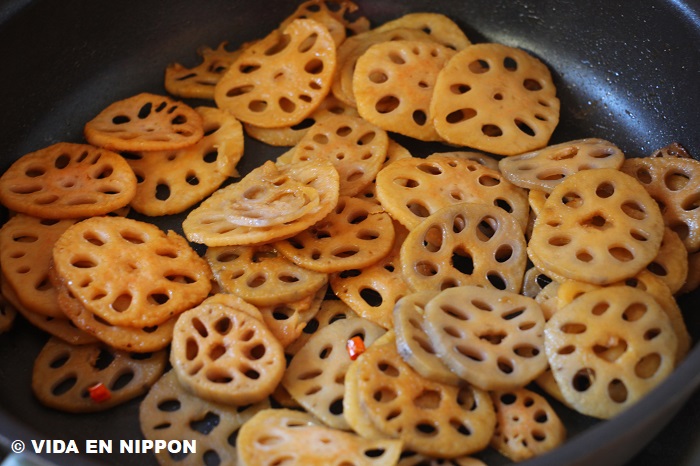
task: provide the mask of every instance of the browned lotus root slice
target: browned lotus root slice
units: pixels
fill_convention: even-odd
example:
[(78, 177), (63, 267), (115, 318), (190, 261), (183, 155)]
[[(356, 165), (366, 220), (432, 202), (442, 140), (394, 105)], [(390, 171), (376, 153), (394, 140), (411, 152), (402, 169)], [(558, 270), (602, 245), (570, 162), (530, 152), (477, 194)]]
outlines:
[(390, 252), (394, 243), (395, 233), (391, 217), (376, 204), (363, 199), (343, 196), (339, 200), (334, 210), (322, 220), (291, 238), (274, 243), (275, 248), (284, 256), (298, 265), (318, 272), (329, 273), (358, 268), (367, 267), (378, 262)]
[(337, 46), (344, 42), (348, 33), (355, 34), (369, 30), (370, 25), (368, 19), (357, 12), (359, 8), (357, 4), (348, 0), (307, 0), (297, 7), (295, 11), (281, 23), (280, 28), (285, 29), (294, 19), (310, 19), (315, 20), (323, 24), (327, 27)]
[(192, 145), (203, 137), (202, 119), (194, 110), (186, 104), (165, 96), (144, 92), (110, 104), (84, 126), (84, 134), (87, 141), (96, 146), (116, 151), (173, 150)]
[(393, 331), (388, 331), (385, 338), (375, 341), (353, 364), (357, 369), (346, 374), (346, 384), (356, 384), (361, 405), (365, 407), (367, 415), (377, 430), (387, 436), (403, 440), (405, 449), (432, 456), (445, 458), (460, 457), (483, 449), (490, 441), (495, 423), (494, 409), (487, 392), (470, 386), (458, 387), (442, 384), (422, 377), (409, 366), (398, 354)]
[(196, 66), (189, 68), (179, 63), (170, 63), (165, 70), (164, 86), (167, 92), (178, 97), (210, 100), (214, 100), (214, 88), (229, 67), (241, 53), (242, 48), (231, 51), (226, 49), (228, 43), (224, 41), (215, 49), (205, 46), (200, 47), (196, 52), (202, 61)]
[(438, 43), (418, 40), (410, 41), (397, 40), (384, 42), (371, 47), (357, 60), (353, 76), (353, 90), (359, 114), (367, 120), (387, 131), (391, 131), (425, 141), (437, 141), (441, 139), (433, 125), (433, 116), (429, 110), (437, 75), (447, 62), (456, 52), (449, 48)]
[(526, 385), (546, 369), (547, 359), (544, 349), (544, 331), (545, 320), (539, 305), (533, 299), (512, 292), (480, 288), (475, 286), (463, 286), (445, 290), (427, 303), (424, 315), (424, 328), (440, 359), (455, 373), (472, 384), (485, 390), (495, 390), (510, 389)]
[(397, 466), (486, 466), (486, 463), (477, 458), (469, 456), (447, 459), (437, 458), (405, 451), (402, 454)]
[(500, 170), (507, 179), (514, 184), (524, 188), (542, 191), (549, 193), (566, 177), (579, 171), (597, 168), (620, 168), (625, 158), (624, 153), (616, 146), (610, 142), (596, 138), (587, 138), (553, 145), (537, 150), (511, 157), (507, 157), (500, 160), (499, 165)]
[(339, 320), (351, 317), (359, 317), (347, 304), (340, 300), (336, 299), (325, 299), (320, 302), (319, 308), (315, 315), (309, 320), (302, 333), (296, 340), (285, 348), (285, 353), (289, 355), (293, 355), (300, 350), (313, 335), (330, 324)]
[(496, 411), (497, 421), (494, 436), (491, 441), (491, 446), (508, 458), (516, 462), (526, 460), (543, 454), (554, 449), (566, 440), (566, 429), (563, 423), (546, 398), (533, 391), (523, 388), (516, 388), (511, 390), (497, 391), (491, 394)]
[(625, 286), (611, 286), (588, 292), (561, 309), (547, 322), (545, 329), (545, 349), (555, 379), (568, 403), (581, 413), (594, 417), (608, 419), (632, 405), (668, 376), (673, 369), (678, 341), (667, 316), (653, 297), (645, 291)]
[(343, 430), (351, 430), (343, 414), (343, 401), (345, 389), (345, 374), (352, 361), (346, 347), (348, 341), (358, 335), (364, 342), (365, 347), (369, 347), (378, 337), (386, 332), (383, 328), (363, 318), (356, 317), (339, 320), (315, 333), (292, 358), (281, 382), (289, 393), (299, 404), (325, 424), (331, 427)]
[(533, 263), (542, 270), (566, 278), (597, 284), (609, 284), (635, 275), (657, 256), (664, 232), (664, 224), (658, 205), (635, 179), (618, 170), (605, 168), (582, 171), (569, 176), (553, 190), (536, 219), (528, 246), (528, 253)]
[(211, 289), (212, 273), (207, 263), (191, 247), (183, 237), (172, 231), (167, 234), (154, 225), (132, 219), (117, 217), (93, 217), (69, 227), (55, 243), (53, 251), (53, 263), (57, 277), (82, 304), (92, 313), (113, 325), (139, 327), (158, 325), (199, 303), (206, 297)]
[(358, 117), (347, 115), (333, 115), (320, 121), (307, 132), (298, 144), (292, 155), (292, 161), (306, 161), (318, 157), (329, 160), (336, 168), (340, 177), (339, 191), (341, 196), (354, 196), (374, 180), (386, 158), (389, 141), (386, 131)]
[(685, 282), (687, 277), (689, 268), (688, 263), (688, 254), (682, 241), (676, 232), (667, 227), (664, 233), (660, 247), (659, 252), (654, 260), (647, 265), (646, 269), (653, 274), (659, 277), (669, 288), (672, 294), (676, 294), (681, 288)]
[(698, 213), (700, 206), (700, 161), (690, 158), (667, 157), (649, 158), (628, 158), (621, 167), (622, 171), (636, 178), (656, 201), (660, 205), (665, 223), (681, 237), (689, 253), (700, 250), (700, 217)]
[(501, 155), (514, 155), (544, 147), (547, 143), (559, 121), (560, 104), (550, 71), (540, 60), (523, 50), (496, 43), (484, 43), (470, 46), (456, 54), (440, 72), (437, 79), (430, 108), (436, 130), (447, 142)]
[(84, 144), (77, 144), (61, 142), (24, 155), (12, 164), (0, 177), (0, 202), (11, 210), (41, 218), (54, 219), (76, 218), (103, 215), (128, 205), (136, 193), (136, 177), (124, 159), (114, 152)]
[(16, 308), (0, 293), (0, 334), (10, 331), (14, 323), (17, 313)]
[(454, 21), (444, 14), (428, 12), (419, 12), (406, 14), (400, 17), (382, 24), (375, 28), (374, 31), (381, 32), (393, 30), (400, 28), (406, 28), (420, 30), (426, 32), (434, 40), (454, 50), (461, 50), (472, 44), (471, 42), (459, 26)]
[[(92, 412), (106, 410), (146, 393), (148, 389), (163, 373), (168, 359), (165, 350), (150, 354), (132, 354), (95, 344), (77, 346), (71, 345), (57, 338), (50, 338), (35, 359), (32, 375), (32, 391), (41, 403), (55, 409), (68, 412)], [(92, 399), (88, 389), (99, 383), (103, 384), (111, 393), (111, 397), (104, 401), (98, 402)]]
[(456, 203), (471, 202), (495, 205), (514, 216), (524, 231), (527, 226), (529, 214), (529, 208), (526, 191), (510, 183), (497, 171), (461, 157), (437, 154), (433, 154), (424, 159), (416, 157), (402, 159), (388, 165), (379, 172), (376, 179), (377, 198), (388, 212), (410, 230), (414, 228), (427, 217), (442, 208)]
[(424, 313), (426, 304), (440, 292), (438, 291), (424, 291), (409, 294), (398, 301), (393, 312), (394, 328), (398, 353), (413, 369), (425, 378), (450, 385), (459, 385), (463, 380), (450, 370), (436, 354), (434, 347), (424, 329)]
[[(337, 203), (339, 194), (339, 175), (331, 162), (319, 158), (309, 161), (278, 165), (269, 162), (248, 174), (240, 182), (232, 184), (218, 190), (187, 215), (182, 224), (185, 234), (190, 241), (205, 244), (209, 247), (267, 243), (292, 236), (309, 227), (330, 213)], [(297, 218), (284, 224), (277, 223), (274, 214), (281, 214), (288, 219)], [(294, 206), (306, 207), (304, 216), (287, 209)], [(271, 206), (263, 205), (262, 199), (273, 201)], [(307, 198), (311, 205), (305, 204)]]
[(131, 206), (140, 213), (151, 216), (168, 215), (182, 212), (208, 196), (230, 177), (238, 175), (236, 167), (243, 154), (244, 142), (242, 125), (230, 114), (221, 110), (209, 107), (197, 107), (196, 111), (202, 117), (205, 136), (196, 143), (183, 149), (172, 151), (154, 151), (124, 154), (139, 181), (135, 195), (131, 202)]
[(270, 395), (281, 380), (285, 369), (285, 359), (282, 347), (262, 321), (239, 309), (220, 304), (204, 303), (180, 315), (174, 329), (170, 360), (181, 384), (196, 395), (211, 401), (241, 405), (259, 402)]
[(689, 158), (693, 158), (690, 154), (680, 143), (676, 142), (672, 142), (672, 143), (653, 152), (649, 157), (666, 157)]
[(458, 203), (443, 208), (432, 214), (410, 232), (401, 246), (400, 261), (403, 276), (413, 291), (440, 290), (450, 287), (469, 284), (517, 292), (521, 290), (525, 270), (527, 263), (525, 238), (521, 229), (514, 219), (500, 208), (484, 204)]
[(248, 466), (259, 466), (285, 463), (290, 466), (324, 466), (332, 464), (347, 464), (369, 466), (386, 466), (395, 465), (400, 455), (402, 446), (400, 441), (382, 438), (374, 439), (365, 439), (353, 433), (342, 431), (325, 426), (310, 414), (296, 410), (284, 409), (268, 409), (260, 412), (242, 426), (237, 437), (238, 463)]
[(283, 29), (275, 30), (266, 37), (245, 48), (216, 86), (214, 95), (217, 106), (230, 112), (241, 121), (261, 127), (278, 127), (295, 125), (301, 122), (317, 108), (329, 92), (336, 63), (335, 43), (327, 28), (319, 22), (309, 19), (296, 19)]
[(196, 442), (196, 452), (184, 455), (180, 453), (172, 454), (165, 449), (153, 453), (159, 464), (164, 466), (175, 464), (186, 466), (206, 464), (205, 457), (211, 461), (215, 459), (221, 464), (236, 464), (236, 446), (230, 440), (249, 419), (258, 412), (269, 407), (269, 400), (264, 400), (255, 404), (244, 406), (234, 406), (205, 400), (190, 393), (180, 384), (174, 371), (170, 370), (166, 373), (151, 387), (139, 406), (139, 417), (140, 429), (145, 438), (151, 440), (172, 440)]

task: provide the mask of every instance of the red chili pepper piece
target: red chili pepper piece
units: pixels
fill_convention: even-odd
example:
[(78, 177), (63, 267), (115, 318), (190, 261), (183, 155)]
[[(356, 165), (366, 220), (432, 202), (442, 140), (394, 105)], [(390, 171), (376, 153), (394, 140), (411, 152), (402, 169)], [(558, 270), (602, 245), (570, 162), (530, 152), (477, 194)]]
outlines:
[(89, 394), (92, 400), (97, 403), (101, 403), (107, 401), (111, 398), (111, 392), (104, 384), (100, 382), (95, 385), (88, 388)]
[(363, 339), (359, 336), (355, 336), (347, 341), (346, 348), (350, 357), (350, 359), (354, 361), (358, 357), (364, 352), (366, 348)]

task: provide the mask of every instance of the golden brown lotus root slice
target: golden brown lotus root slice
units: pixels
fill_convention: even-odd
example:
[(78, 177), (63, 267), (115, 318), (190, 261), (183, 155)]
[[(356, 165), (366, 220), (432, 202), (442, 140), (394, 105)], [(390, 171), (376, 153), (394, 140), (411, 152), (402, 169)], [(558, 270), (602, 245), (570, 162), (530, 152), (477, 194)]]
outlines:
[[(309, 227), (330, 213), (337, 203), (339, 194), (339, 175), (332, 163), (321, 158), (304, 162), (282, 164), (266, 163), (251, 172), (240, 181), (219, 189), (187, 215), (182, 224), (186, 237), (193, 242), (205, 244), (211, 247), (267, 243), (292, 236)], [(293, 220), (283, 224), (278, 223), (280, 217)], [(294, 208), (302, 207), (304, 214), (300, 215)]]
[(345, 40), (348, 34), (352, 35), (367, 31), (370, 27), (369, 21), (366, 17), (359, 13), (359, 8), (357, 4), (348, 0), (307, 0), (298, 6), (296, 10), (281, 23), (280, 28), (284, 29), (293, 21), (297, 19), (311, 19), (319, 22), (323, 24), (327, 27), (337, 46), (341, 45)]
[(579, 171), (597, 168), (610, 168), (619, 169), (625, 159), (624, 153), (615, 145), (608, 141), (597, 138), (589, 138), (565, 142), (515, 156), (503, 158), (499, 163), (499, 169), (510, 182), (518, 186), (529, 189), (543, 191), (549, 193), (566, 177)]
[(588, 292), (561, 309), (547, 322), (545, 329), (545, 349), (555, 379), (568, 403), (585, 415), (605, 419), (610, 418), (632, 405), (666, 378), (675, 367), (675, 356), (678, 340), (667, 316), (656, 300), (647, 292), (627, 286), (611, 286)]
[[(133, 354), (117, 350), (98, 344), (75, 346), (56, 338), (50, 338), (35, 359), (32, 375), (32, 390), (39, 401), (46, 406), (62, 411), (78, 413), (102, 411), (124, 403), (147, 392), (148, 388), (158, 380), (163, 373), (167, 360), (167, 353), (163, 351), (149, 354)], [(99, 402), (92, 399), (88, 390), (99, 383), (103, 384), (110, 392), (110, 398)]]
[(323, 299), (319, 305), (317, 313), (309, 320), (302, 333), (296, 340), (285, 348), (285, 353), (289, 355), (293, 355), (301, 349), (312, 336), (323, 328), (339, 320), (354, 317), (359, 317), (357, 313), (344, 302), (337, 299)]
[(331, 428), (324, 425), (310, 414), (296, 410), (286, 409), (268, 409), (260, 412), (242, 426), (237, 437), (238, 463), (248, 466), (259, 466), (283, 463), (290, 466), (324, 466), (332, 464), (347, 464), (367, 466), (386, 466), (395, 465), (400, 455), (402, 446), (400, 441), (385, 438), (365, 439), (353, 433)]
[(416, 157), (398, 160), (388, 165), (379, 172), (376, 179), (376, 189), (377, 197), (383, 206), (392, 216), (410, 230), (414, 228), (423, 220), (440, 209), (449, 205), (466, 202), (483, 203), (497, 206), (515, 217), (523, 230), (528, 226), (529, 208), (526, 191), (510, 183), (497, 171), (465, 158), (439, 154), (433, 154), (424, 159)]
[(430, 112), (430, 105), (437, 76), (447, 62), (456, 52), (452, 49), (434, 42), (397, 40), (380, 43), (371, 47), (357, 60), (353, 76), (353, 92), (359, 113), (362, 117), (385, 130), (426, 141), (437, 141), (442, 140), (433, 126), (433, 116)]
[(205, 136), (196, 143), (180, 150), (168, 151), (154, 151), (124, 154), (125, 158), (133, 170), (139, 182), (137, 186), (136, 193), (130, 204), (136, 211), (149, 216), (171, 215), (182, 212), (208, 196), (221, 186), (230, 177), (238, 175), (236, 168), (243, 154), (244, 142), (242, 125), (230, 114), (221, 110), (209, 107), (196, 107), (196, 111), (202, 117)]
[(394, 245), (395, 233), (391, 217), (376, 204), (360, 198), (342, 196), (333, 211), (323, 219), (304, 231), (288, 239), (274, 243), (274, 247), (284, 256), (299, 266), (323, 273), (330, 273), (369, 266), (376, 263), (387, 255)]
[(216, 86), (214, 97), (218, 107), (231, 113), (241, 121), (261, 127), (278, 127), (295, 125), (301, 122), (317, 108), (329, 92), (336, 63), (335, 43), (327, 28), (319, 22), (309, 19), (296, 19), (282, 30), (275, 30), (267, 36), (245, 48)]
[(539, 305), (533, 299), (512, 292), (482, 288), (474, 286), (463, 286), (445, 290), (427, 303), (424, 315), (424, 328), (438, 356), (452, 371), (473, 385), (486, 390), (510, 389), (526, 385), (546, 369), (548, 360), (544, 350), (544, 330), (545, 320)]
[(627, 159), (621, 167), (622, 171), (636, 178), (660, 206), (665, 224), (677, 233), (683, 241), (689, 253), (700, 250), (700, 215), (698, 214), (700, 206), (700, 161), (690, 158), (668, 157), (645, 157)]
[(376, 27), (374, 31), (381, 32), (393, 30), (400, 28), (406, 28), (420, 30), (425, 32), (435, 41), (455, 50), (461, 50), (472, 44), (462, 29), (450, 18), (444, 14), (429, 12), (418, 12), (414, 13), (409, 13), (392, 20), (386, 22)]
[(484, 43), (470, 46), (454, 55), (438, 75), (430, 108), (438, 134), (449, 143), (506, 156), (514, 155), (544, 147), (548, 142), (559, 121), (560, 104), (550, 71), (539, 59), (520, 49), (496, 43)]
[(353, 364), (357, 369), (346, 374), (346, 384), (356, 384), (360, 401), (375, 428), (386, 436), (403, 440), (405, 449), (432, 456), (444, 458), (460, 457), (480, 450), (489, 444), (495, 424), (494, 408), (487, 392), (468, 386), (458, 387), (442, 384), (422, 377), (409, 366), (398, 354), (393, 331), (389, 331), (382, 340), (375, 341)]
[(131, 169), (121, 156), (114, 152), (89, 145), (60, 142), (22, 156), (9, 167), (0, 178), (0, 202), (11, 210), (41, 218), (52, 219), (78, 218), (99, 215), (103, 215), (128, 205), (136, 193), (136, 177)]
[(647, 265), (646, 269), (653, 274), (660, 278), (669, 288), (672, 294), (676, 294), (681, 288), (686, 281), (689, 269), (688, 254), (682, 241), (676, 232), (666, 226), (660, 247), (659, 252), (652, 262)]
[(283, 385), (294, 399), (309, 412), (330, 427), (345, 430), (351, 430), (343, 414), (344, 383), (346, 371), (352, 362), (346, 346), (350, 339), (358, 336), (363, 340), (365, 347), (369, 347), (378, 337), (386, 332), (383, 328), (363, 318), (356, 317), (339, 320), (315, 333), (292, 358), (282, 380)]
[(327, 285), (325, 285), (313, 293), (296, 301), (266, 306), (259, 307), (263, 321), (274, 336), (285, 349), (290, 345), (298, 340), (310, 321), (317, 315), (327, 291)]
[(618, 170), (605, 168), (582, 171), (568, 177), (553, 190), (536, 219), (528, 246), (528, 253), (533, 263), (543, 271), (559, 276), (595, 284), (609, 284), (635, 275), (646, 266), (657, 256), (664, 232), (664, 223), (658, 205), (635, 179)]
[(461, 285), (476, 285), (518, 293), (521, 289), (527, 261), (524, 234), (515, 220), (500, 208), (484, 204), (458, 203), (440, 209), (428, 217), (408, 234), (401, 247), (400, 260), (403, 276), (413, 291), (438, 290)]
[(198, 113), (186, 104), (165, 96), (144, 92), (110, 104), (84, 126), (84, 135), (89, 144), (115, 151), (174, 150), (194, 144), (202, 138), (203, 134), (202, 120)]
[(194, 394), (210, 401), (243, 405), (259, 402), (269, 396), (281, 380), (285, 369), (285, 361), (283, 348), (263, 322), (236, 308), (214, 303), (204, 303), (180, 315), (174, 329), (170, 360), (181, 384)]
[(566, 439), (566, 429), (563, 423), (546, 398), (531, 390), (524, 388), (516, 388), (511, 390), (496, 391), (491, 394), (496, 411), (497, 421), (494, 436), (491, 442), (491, 446), (508, 458), (517, 462), (526, 460), (543, 454), (561, 445)]

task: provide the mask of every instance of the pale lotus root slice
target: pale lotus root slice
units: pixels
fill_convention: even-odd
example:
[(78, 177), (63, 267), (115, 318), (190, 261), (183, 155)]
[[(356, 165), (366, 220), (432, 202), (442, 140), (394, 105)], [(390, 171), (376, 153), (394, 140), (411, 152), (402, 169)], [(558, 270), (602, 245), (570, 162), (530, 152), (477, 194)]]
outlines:
[(327, 27), (337, 47), (345, 41), (347, 36), (356, 34), (367, 31), (370, 27), (369, 20), (359, 12), (359, 6), (354, 2), (347, 0), (307, 0), (299, 5), (296, 10), (281, 23), (280, 28), (283, 29), (296, 19), (310, 19), (315, 20), (323, 24)]
[(427, 217), (442, 208), (453, 204), (466, 202), (481, 203), (497, 206), (514, 217), (525, 232), (529, 216), (529, 208), (526, 190), (509, 183), (499, 172), (481, 164), (459, 156), (444, 155), (437, 153), (424, 158), (413, 157), (398, 160), (388, 165), (376, 175), (376, 189), (377, 197), (385, 209), (397, 220), (411, 230)]
[(357, 370), (349, 370), (346, 376), (346, 385), (356, 385), (361, 406), (365, 407), (367, 416), (376, 429), (385, 436), (402, 440), (405, 449), (430, 456), (445, 458), (461, 457), (483, 449), (488, 445), (495, 425), (495, 415), (493, 405), (487, 392), (471, 386), (456, 387), (429, 380), (419, 375), (399, 356), (393, 331), (389, 331), (366, 350), (353, 364)]
[(371, 266), (389, 254), (394, 244), (395, 232), (391, 217), (376, 204), (361, 198), (342, 196), (333, 211), (311, 227), (292, 237), (273, 244), (279, 253), (299, 266), (323, 273), (331, 273)]
[(267, 409), (259, 412), (242, 426), (237, 437), (238, 464), (249, 466), (268, 466), (276, 464), (284, 464), (290, 466), (324, 466), (334, 464), (341, 464), (351, 466), (388, 466), (395, 465), (400, 455), (402, 446), (400, 441), (385, 438), (367, 439), (350, 432), (343, 431), (326, 426), (309, 413), (288, 409)]
[(510, 182), (523, 188), (542, 191), (549, 193), (566, 177), (579, 171), (597, 168), (620, 168), (625, 159), (625, 155), (617, 146), (610, 142), (599, 138), (586, 138), (548, 146), (537, 150), (515, 156), (502, 158), (499, 162), (499, 169)]
[(611, 286), (588, 292), (561, 309), (547, 322), (545, 329), (545, 350), (555, 379), (566, 401), (579, 412), (596, 418), (609, 419), (634, 404), (666, 378), (674, 368), (678, 340), (667, 316), (655, 299), (645, 291), (626, 286)]
[(205, 134), (197, 143), (180, 150), (125, 153), (124, 156), (138, 179), (136, 193), (130, 204), (136, 211), (149, 216), (171, 215), (183, 212), (212, 193), (231, 177), (239, 175), (236, 168), (243, 154), (244, 140), (242, 125), (229, 113), (210, 107), (196, 107), (196, 112), (202, 117)]
[(486, 463), (479, 459), (468, 455), (463, 457), (447, 459), (436, 458), (411, 452), (404, 451), (402, 454), (397, 466), (486, 466)]
[(516, 155), (546, 146), (559, 121), (560, 104), (550, 71), (544, 63), (524, 50), (495, 43), (483, 43), (469, 46), (452, 57), (438, 75), (430, 108), (438, 134), (449, 143), (506, 156)]
[(269, 396), (281, 380), (285, 369), (285, 361), (283, 348), (264, 323), (243, 310), (217, 303), (204, 303), (180, 315), (175, 326), (171, 348), (170, 361), (181, 384), (194, 394), (210, 401), (243, 405), (259, 402)]
[[(49, 339), (35, 359), (32, 374), (32, 392), (43, 405), (62, 411), (74, 413), (82, 413), (102, 411), (124, 403), (146, 393), (149, 387), (157, 381), (163, 373), (167, 362), (167, 353), (163, 351), (147, 354), (135, 354), (113, 349), (97, 344), (74, 346), (54, 337)], [(99, 383), (103, 384), (110, 392), (110, 398), (99, 402), (92, 399), (88, 390)]]
[[(559, 295), (559, 290), (561, 286), (560, 282), (552, 281), (543, 288), (533, 299), (540, 305), (545, 320), (549, 320), (553, 314), (557, 312), (562, 305)], [(595, 285), (583, 284), (589, 286), (593, 286)]]
[(383, 328), (363, 318), (357, 317), (339, 320), (316, 332), (292, 358), (288, 365), (281, 383), (297, 402), (326, 425), (341, 430), (352, 430), (343, 415), (343, 401), (345, 389), (345, 374), (352, 361), (346, 345), (351, 338), (359, 337), (363, 340), (365, 347), (369, 347), (378, 337), (386, 332)]
[(17, 315), (17, 311), (15, 307), (0, 293), (0, 334), (6, 333), (10, 331), (14, 324), (15, 319)]
[(700, 250), (700, 161), (690, 158), (668, 157), (644, 157), (642, 158), (629, 158), (623, 163), (621, 170), (637, 179), (660, 206), (665, 224), (679, 235), (689, 253)]
[(408, 234), (401, 247), (400, 260), (403, 276), (413, 291), (438, 290), (461, 285), (477, 285), (495, 289), (520, 292), (527, 263), (525, 238), (521, 228), (511, 216), (497, 207), (484, 204), (458, 203), (440, 209), (428, 217)]
[(441, 139), (433, 125), (433, 116), (430, 112), (430, 105), (437, 76), (447, 62), (456, 52), (441, 44), (424, 41), (410, 41), (399, 40), (380, 43), (372, 46), (357, 60), (353, 76), (353, 93), (356, 101), (358, 112), (362, 117), (385, 130), (426, 141), (440, 141)]
[(551, 278), (549, 277), (543, 272), (535, 267), (530, 267), (525, 272), (523, 280), (523, 286), (521, 292), (524, 296), (534, 298), (548, 285), (552, 282)]
[(90, 144), (114, 151), (138, 151), (179, 149), (194, 144), (202, 138), (204, 133), (201, 118), (197, 112), (187, 104), (167, 96), (145, 92), (111, 103), (84, 125), (84, 137)]
[(423, 291), (406, 295), (396, 303), (393, 313), (394, 329), (398, 353), (414, 370), (425, 378), (449, 385), (459, 385), (464, 381), (449, 369), (437, 355), (434, 347), (424, 328), (424, 319), (425, 307), (431, 299), (437, 295), (440, 291)]
[(471, 384), (485, 390), (500, 390), (521, 387), (532, 381), (547, 368), (547, 357), (544, 350), (544, 331), (545, 321), (541, 308), (533, 299), (515, 293), (472, 286), (463, 286), (445, 290), (427, 303), (424, 314), (424, 328), (438, 356), (452, 371)]
[(327, 28), (319, 22), (309, 19), (296, 19), (282, 30), (275, 30), (267, 36), (245, 48), (216, 85), (214, 97), (217, 107), (230, 112), (241, 121), (260, 127), (280, 127), (298, 124), (311, 114), (328, 94), (336, 64), (335, 43)]
[(689, 267), (688, 254), (684, 244), (677, 233), (666, 226), (660, 247), (659, 252), (652, 262), (647, 265), (646, 270), (660, 278), (669, 288), (672, 294), (676, 294), (681, 288), (686, 281), (688, 275)]
[(409, 13), (392, 20), (386, 22), (376, 27), (373, 31), (383, 32), (401, 28), (406, 28), (420, 30), (426, 32), (433, 40), (454, 50), (461, 50), (472, 44), (471, 42), (459, 25), (446, 15), (440, 13), (426, 12), (418, 12), (414, 13)]
[(497, 421), (494, 436), (491, 441), (491, 446), (505, 456), (516, 462), (522, 461), (539, 456), (556, 448), (566, 440), (567, 433), (566, 428), (558, 415), (546, 398), (535, 392), (524, 387), (510, 390), (496, 391), (491, 394), (496, 411)]
[(187, 242), (185, 238), (172, 231), (165, 232), (152, 224), (133, 219), (117, 217), (92, 217), (68, 228), (55, 243), (53, 250), (53, 266), (56, 272), (56, 276), (89, 311), (112, 325), (139, 327), (158, 325), (201, 302), (211, 290), (212, 272), (208, 265)]
[(310, 129), (298, 143), (292, 155), (292, 161), (307, 161), (313, 158), (321, 158), (329, 160), (336, 168), (339, 174), (340, 180), (339, 192), (341, 196), (354, 196), (374, 180), (386, 158), (389, 142), (389, 138), (386, 131), (359, 117), (348, 115), (333, 115), (320, 121)]
[(163, 375), (149, 390), (139, 406), (139, 426), (144, 438), (154, 441), (159, 440), (196, 442), (196, 452), (187, 454), (177, 453), (170, 453), (165, 449), (153, 453), (160, 466), (172, 465), (191, 466), (206, 464), (205, 457), (210, 461), (216, 460), (221, 464), (236, 464), (237, 452), (233, 439), (243, 424), (259, 411), (270, 407), (268, 400), (245, 406), (238, 406), (207, 401), (190, 393), (180, 384), (174, 371), (170, 370)]
[(609, 284), (635, 275), (657, 257), (664, 232), (664, 222), (657, 204), (636, 179), (616, 169), (604, 168), (581, 171), (568, 177), (553, 190), (536, 219), (528, 245), (528, 254), (535, 265), (553, 278), (573, 279), (595, 284)]
[(338, 299), (323, 299), (320, 304), (317, 312), (307, 323), (303, 330), (303, 333), (292, 343), (285, 348), (285, 353), (292, 356), (302, 348), (314, 334), (329, 325), (339, 320), (354, 317), (359, 317), (357, 313), (344, 302)]
[[(323, 218), (332, 211), (337, 203), (339, 195), (339, 175), (332, 163), (322, 159), (271, 166), (267, 163), (247, 175), (240, 181), (219, 189), (188, 214), (181, 225), (188, 240), (211, 247), (268, 243), (292, 236), (304, 230)], [(288, 218), (292, 218), (298, 214), (284, 210), (289, 204), (298, 205), (305, 200), (301, 193), (306, 193), (311, 196), (308, 200), (317, 199), (312, 203), (317, 207), (308, 209), (305, 214), (286, 224), (276, 224), (269, 212), (283, 213)], [(273, 206), (264, 206), (256, 197), (258, 192), (267, 198), (280, 200)], [(241, 225), (241, 223), (255, 223), (261, 216), (263, 220), (274, 224), (265, 226)], [(238, 210), (232, 219), (228, 213), (234, 206)], [(285, 185), (295, 187), (288, 192), (280, 186)], [(262, 210), (262, 214), (256, 214), (251, 205)], [(284, 200), (287, 193), (292, 199)], [(244, 197), (247, 191), (249, 199)]]
[(80, 218), (107, 214), (128, 205), (135, 195), (137, 180), (132, 170), (123, 158), (114, 152), (89, 145), (60, 142), (19, 157), (0, 177), (0, 202), (11, 210), (41, 218), (54, 219)]

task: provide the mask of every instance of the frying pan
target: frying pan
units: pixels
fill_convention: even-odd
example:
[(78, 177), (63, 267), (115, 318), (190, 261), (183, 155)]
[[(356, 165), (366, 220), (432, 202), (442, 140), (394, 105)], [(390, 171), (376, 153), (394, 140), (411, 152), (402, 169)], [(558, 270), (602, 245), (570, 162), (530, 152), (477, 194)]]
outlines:
[[(551, 143), (586, 137), (600, 137), (616, 143), (629, 157), (643, 156), (676, 140), (697, 157), (700, 153), (700, 2), (688, 0), (641, 0), (634, 2), (607, 0), (570, 1), (540, 0), (410, 0), (356, 0), (362, 11), (376, 25), (409, 12), (426, 11), (441, 12), (456, 20), (473, 42), (496, 42), (522, 48), (543, 60), (551, 68), (562, 104), (560, 122)], [(12, 0), (0, 2), (0, 143), (0, 172), (20, 156), (59, 141), (82, 142), (82, 125), (110, 103), (143, 92), (164, 93), (163, 74), (166, 65), (175, 60), (191, 67), (199, 62), (194, 52), (201, 44), (214, 47), (224, 40), (234, 45), (264, 36), (296, 8), (296, 2), (259, 0), (154, 1), (130, 0), (99, 2), (87, 0)], [(19, 318), (14, 331), (0, 337), (0, 438), (6, 446), (14, 439), (74, 439), (80, 445), (89, 438), (120, 440), (139, 439), (138, 400), (101, 414), (68, 415), (42, 407), (33, 399), (30, 388), (32, 362), (46, 338)], [(655, 437), (692, 396), (700, 382), (700, 348), (695, 347), (674, 374), (639, 403), (613, 420), (601, 422), (574, 414), (555, 404), (569, 430), (569, 441), (554, 452), (521, 464), (529, 466), (560, 465), (620, 465), (626, 462)], [(57, 464), (87, 465), (130, 464), (156, 464), (149, 455), (54, 455), (45, 457)], [(246, 138), (246, 154), (238, 167), (241, 174), (282, 152)], [(700, 339), (700, 321), (697, 310), (700, 292), (683, 296), (680, 302), (694, 340)], [(418, 156), (436, 151), (436, 146), (401, 140)], [(159, 226), (180, 231), (181, 216), (159, 219)], [(488, 452), (481, 456), (491, 465), (508, 464), (501, 456)]]

